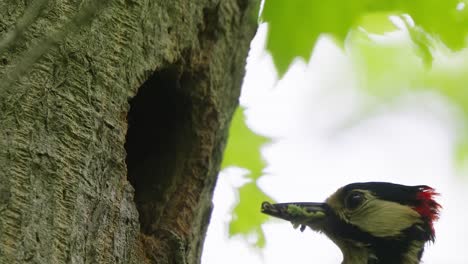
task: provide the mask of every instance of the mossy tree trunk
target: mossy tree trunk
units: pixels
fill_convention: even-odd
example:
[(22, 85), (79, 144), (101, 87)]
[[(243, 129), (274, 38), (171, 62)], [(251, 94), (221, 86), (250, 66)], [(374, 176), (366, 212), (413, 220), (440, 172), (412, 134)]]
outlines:
[(256, 28), (255, 9), (258, 1), (240, 0), (174, 0), (56, 1), (48, 0), (16, 1), (0, 0), (0, 263), (199, 263), (202, 246), (211, 211), (211, 199), (232, 114), (237, 105), (248, 47)]

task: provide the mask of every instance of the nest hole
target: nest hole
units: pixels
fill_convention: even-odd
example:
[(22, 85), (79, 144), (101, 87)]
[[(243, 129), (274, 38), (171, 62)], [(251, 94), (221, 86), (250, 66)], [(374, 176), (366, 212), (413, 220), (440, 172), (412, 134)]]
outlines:
[(128, 122), (128, 128), (125, 146), (126, 152), (127, 176), (129, 181), (135, 189), (135, 201), (139, 214), (141, 232), (149, 234), (155, 230), (164, 213), (164, 208), (170, 204), (170, 198), (173, 193), (180, 174), (180, 170), (183, 166), (184, 154), (190, 142), (189, 131), (191, 126), (190, 121), (190, 107), (189, 98), (182, 93), (180, 81), (181, 74), (175, 69), (165, 69), (156, 72), (139, 88), (137, 94), (129, 100), (130, 108), (127, 118)]

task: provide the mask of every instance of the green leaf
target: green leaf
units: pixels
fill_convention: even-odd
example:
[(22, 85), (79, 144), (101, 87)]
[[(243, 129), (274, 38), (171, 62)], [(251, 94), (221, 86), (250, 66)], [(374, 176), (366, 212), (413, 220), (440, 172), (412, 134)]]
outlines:
[(249, 177), (255, 180), (261, 176), (265, 164), (261, 156), (260, 149), (262, 145), (269, 141), (268, 139), (253, 132), (246, 126), (243, 108), (239, 107), (236, 111), (233, 118), (229, 132), (229, 136), (222, 163), (222, 168), (225, 168), (229, 166), (236, 166), (245, 168), (250, 171)]
[(426, 32), (440, 39), (446, 45), (453, 50), (459, 50), (465, 46), (468, 29), (468, 10), (465, 8), (457, 11), (457, 5), (464, 1), (454, 0), (414, 0), (410, 1), (404, 0), (400, 0), (399, 3), (403, 12), (408, 13), (414, 21), (416, 25), (420, 26)]
[(256, 234), (257, 236), (256, 246), (261, 247), (265, 246), (265, 238), (261, 225), (266, 222), (269, 218), (268, 216), (260, 212), (260, 207), (263, 201), (273, 201), (270, 197), (260, 190), (255, 182), (251, 182), (246, 184), (239, 189), (239, 194), (240, 200), (234, 210), (233, 218), (230, 223), (229, 230), (230, 235), (235, 235), (239, 234), (243, 235)]
[(369, 13), (362, 16), (358, 22), (358, 25), (364, 29), (367, 32), (375, 34), (383, 34), (389, 32), (391, 32), (397, 30), (396, 26), (392, 23), (389, 17), (393, 13), (383, 12), (376, 12), (374, 13)]
[(268, 23), (268, 34), (266, 48), (271, 52), (275, 64), (281, 77), (285, 72), (295, 57), (300, 57), (307, 61), (310, 57), (314, 46), (320, 34), (327, 33), (334, 37), (340, 43), (342, 43), (347, 33), (358, 17), (363, 9), (365, 1), (355, 1), (329, 0), (325, 1), (319, 0), (296, 0), (292, 1), (276, 0), (265, 0), (264, 7), (261, 16), (262, 21)]
[(415, 54), (413, 44), (409, 41), (403, 42), (395, 42), (377, 43), (362, 32), (354, 32), (350, 37), (348, 48), (350, 56), (355, 66), (354, 68), (360, 82), (360, 87), (374, 95), (384, 98), (389, 98), (399, 94), (415, 84), (420, 82), (424, 72), (423, 63), (421, 59)]
[(468, 32), (468, 7), (458, 8), (461, 3), (467, 3), (467, 1), (451, 0), (398, 0), (390, 1), (350, 0), (346, 1), (338, 0), (294, 0), (290, 1), (278, 0), (265, 0), (264, 8), (261, 17), (262, 21), (268, 23), (268, 32), (266, 48), (271, 53), (280, 77), (286, 72), (289, 66), (297, 56), (307, 61), (310, 57), (316, 42), (320, 35), (327, 34), (335, 38), (338, 44), (342, 45), (345, 38), (351, 30), (360, 27), (371, 33), (385, 33), (393, 28), (387, 18), (392, 15), (409, 15), (415, 23), (415, 27), (408, 27), (418, 53), (427, 65), (431, 65), (432, 55), (429, 49), (430, 45), (428, 36), (423, 36), (428, 33), (432, 38), (442, 41), (446, 46), (455, 51), (459, 50), (466, 46), (466, 40)]
[(245, 168), (250, 171), (248, 178), (252, 181), (239, 188), (239, 201), (234, 210), (233, 214), (233, 218), (230, 223), (229, 230), (230, 235), (242, 235), (246, 236), (256, 234), (256, 240), (255, 244), (259, 247), (265, 246), (265, 238), (261, 226), (268, 218), (266, 215), (260, 213), (260, 206), (263, 201), (273, 200), (257, 187), (256, 181), (261, 175), (265, 164), (261, 156), (260, 149), (269, 140), (252, 132), (245, 124), (244, 111), (240, 106), (235, 113), (231, 124), (230, 133), (222, 164), (222, 168), (230, 166), (236, 166)]
[(403, 19), (403, 21), (404, 21), (410, 37), (414, 44), (416, 54), (420, 56), (425, 66), (429, 68), (432, 66), (433, 57), (431, 51), (431, 40), (430, 40), (428, 35), (418, 26), (411, 26), (407, 21)]
[(420, 56), (413, 51), (414, 43), (409, 41), (393, 42), (388, 42), (380, 44), (374, 42), (363, 34), (355, 33), (350, 37), (349, 52), (355, 66), (354, 69), (358, 76), (361, 82), (360, 87), (373, 94), (385, 99), (401, 95), (402, 93), (411, 89), (422, 89), (435, 91), (459, 106), (468, 120), (468, 91), (465, 84), (468, 83), (468, 50), (464, 50), (457, 52), (453, 52), (439, 48), (439, 55), (433, 59), (432, 68), (427, 68)]

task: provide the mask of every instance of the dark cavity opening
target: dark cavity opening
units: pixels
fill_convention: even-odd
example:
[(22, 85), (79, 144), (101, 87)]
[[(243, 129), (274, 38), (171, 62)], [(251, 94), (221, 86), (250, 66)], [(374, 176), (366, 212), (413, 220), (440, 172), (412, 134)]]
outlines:
[(191, 125), (190, 118), (190, 106), (188, 97), (182, 93), (180, 82), (180, 73), (173, 69), (165, 69), (155, 73), (138, 89), (138, 93), (130, 101), (130, 110), (128, 114), (128, 128), (125, 146), (127, 153), (126, 161), (128, 172), (128, 179), (135, 189), (135, 201), (139, 214), (141, 232), (150, 234), (154, 232), (163, 216), (165, 206), (170, 206), (170, 198), (178, 181), (180, 181), (181, 171), (183, 167), (184, 154), (189, 146), (189, 133)]

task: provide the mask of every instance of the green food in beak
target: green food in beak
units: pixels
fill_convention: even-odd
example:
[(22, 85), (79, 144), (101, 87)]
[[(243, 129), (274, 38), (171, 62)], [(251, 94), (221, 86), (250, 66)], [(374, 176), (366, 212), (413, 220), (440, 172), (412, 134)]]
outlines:
[(304, 231), (305, 227), (309, 225), (313, 225), (320, 221), (324, 219), (327, 213), (327, 205), (324, 203), (282, 203), (272, 204), (268, 202), (263, 202), (261, 206), (261, 212), (265, 214), (285, 220), (291, 222), (295, 228), (300, 226), (300, 230)]

